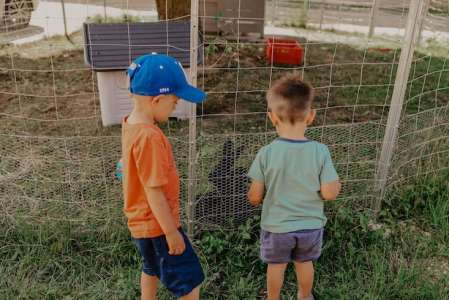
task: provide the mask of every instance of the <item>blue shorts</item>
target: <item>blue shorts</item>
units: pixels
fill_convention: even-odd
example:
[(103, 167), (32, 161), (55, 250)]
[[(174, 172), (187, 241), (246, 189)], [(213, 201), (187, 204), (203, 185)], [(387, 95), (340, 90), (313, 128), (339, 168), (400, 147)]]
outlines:
[(293, 261), (301, 262), (314, 261), (320, 257), (321, 253), (323, 237), (323, 228), (318, 229), (302, 230), (285, 233), (273, 233), (262, 230), (261, 233), (261, 244), (260, 255), (262, 260), (267, 263), (287, 263)]
[(146, 238), (134, 239), (138, 249), (143, 259), (143, 265), (142, 272), (151, 276), (157, 276), (163, 285), (178, 298), (187, 295), (195, 288), (201, 284), (204, 279), (204, 274), (198, 258), (193, 249), (187, 237), (182, 230), (180, 230), (185, 242), (185, 251), (179, 256), (168, 254), (168, 247), (165, 235), (154, 238)]

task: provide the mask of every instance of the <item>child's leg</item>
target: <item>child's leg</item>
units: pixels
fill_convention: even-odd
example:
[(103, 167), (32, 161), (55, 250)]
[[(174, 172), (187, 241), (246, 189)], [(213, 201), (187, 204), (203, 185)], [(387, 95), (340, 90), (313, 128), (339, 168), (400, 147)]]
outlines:
[(280, 299), (280, 292), (283, 284), (284, 278), (284, 273), (287, 266), (287, 264), (285, 263), (276, 264), (272, 263), (269, 263), (267, 267), (267, 285), (268, 299), (271, 300), (276, 300)]
[(314, 269), (312, 261), (306, 262), (295, 262), (295, 266), (297, 279), (298, 283), (298, 299), (308, 299), (312, 295), (311, 293), (313, 285), (314, 277)]
[(190, 294), (184, 296), (179, 299), (183, 300), (198, 300), (199, 298), (200, 287), (199, 286), (195, 288), (189, 293)]
[(145, 274), (147, 273), (142, 272), (141, 275), (141, 300), (156, 300), (157, 298), (157, 289), (159, 280), (158, 280), (157, 276), (152, 276)]

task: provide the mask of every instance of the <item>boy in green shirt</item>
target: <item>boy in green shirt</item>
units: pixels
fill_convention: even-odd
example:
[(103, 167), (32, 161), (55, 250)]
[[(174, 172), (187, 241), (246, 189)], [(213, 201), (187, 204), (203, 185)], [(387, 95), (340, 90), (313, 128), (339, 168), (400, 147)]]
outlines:
[(305, 138), (305, 130), (313, 122), (316, 112), (312, 109), (313, 89), (309, 84), (303, 82), (298, 75), (292, 74), (277, 81), (268, 91), (267, 98), (270, 119), (275, 127), (279, 137), (270, 144), (263, 147), (256, 156), (248, 174), (252, 181), (248, 196), (250, 202), (254, 205), (259, 205), (263, 201), (261, 224), (261, 259), (267, 263), (267, 287), (269, 300), (280, 299), (280, 292), (283, 282), (285, 269), (289, 262), (294, 261), (298, 282), (298, 300), (313, 299), (312, 290), (314, 274), (313, 261), (317, 260), (321, 254), (323, 231), (326, 221), (323, 208), (323, 201), (337, 199), (341, 186), (328, 149), (325, 145)]

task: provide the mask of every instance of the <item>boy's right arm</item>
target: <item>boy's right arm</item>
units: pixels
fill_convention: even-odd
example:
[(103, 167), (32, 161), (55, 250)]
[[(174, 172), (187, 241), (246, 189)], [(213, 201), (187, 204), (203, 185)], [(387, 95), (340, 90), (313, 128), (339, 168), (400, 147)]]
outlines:
[(251, 184), (247, 196), (250, 203), (254, 206), (258, 206), (263, 200), (265, 191), (264, 174), (263, 156), (264, 154), (263, 150), (260, 150), (256, 156), (250, 168), (248, 173), (248, 177), (251, 178)]
[(148, 201), (150, 207), (156, 219), (160, 225), (166, 237), (170, 255), (181, 255), (185, 249), (185, 245), (183, 237), (178, 230), (175, 223), (165, 196), (161, 188), (159, 187), (146, 187), (145, 190), (146, 194)]
[(176, 223), (171, 213), (171, 211), (161, 187), (168, 184), (167, 170), (168, 168), (168, 157), (162, 140), (156, 136), (142, 136), (136, 143), (133, 148), (133, 155), (136, 165), (138, 176), (144, 187), (147, 200), (150, 207), (166, 238), (169, 249), (169, 254), (174, 255), (179, 255), (183, 253), (185, 249), (185, 245), (183, 237), (176, 227)]

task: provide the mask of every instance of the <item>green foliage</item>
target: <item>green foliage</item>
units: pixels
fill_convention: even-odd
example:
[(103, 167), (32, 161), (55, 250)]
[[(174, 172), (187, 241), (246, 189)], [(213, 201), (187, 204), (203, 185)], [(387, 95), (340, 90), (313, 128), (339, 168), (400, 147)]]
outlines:
[(223, 11), (217, 11), (217, 13), (213, 16), (213, 20), (216, 22), (218, 22), (222, 19), (224, 15)]
[[(326, 227), (323, 254), (316, 264), (316, 280), (314, 292), (318, 299), (446, 299), (449, 295), (449, 278), (444, 269), (440, 270), (431, 266), (449, 262), (449, 253), (447, 249), (448, 194), (447, 177), (437, 178), (429, 177), (405, 190), (392, 192), (378, 219), (374, 220), (369, 211), (358, 211), (353, 209), (350, 202), (335, 202), (328, 205), (328, 223)], [(98, 227), (95, 223), (75, 224), (48, 221), (38, 225), (17, 225), (11, 230), (0, 232), (4, 247), (0, 247), (0, 299), (99, 299), (136, 299), (139, 295), (140, 258), (128, 234), (125, 222), (115, 221), (104, 227)], [(202, 299), (259, 299), (265, 292), (265, 265), (259, 260), (259, 217), (255, 216), (236, 230), (228, 231), (222, 230), (201, 232), (194, 239), (194, 244), (206, 273), (207, 279), (202, 288)], [(293, 269), (288, 268), (282, 299), (295, 299), (296, 281)], [(159, 299), (173, 299), (165, 289), (161, 288)], [(7, 224), (1, 224), (1, 228), (12, 228)], [(372, 227), (377, 222), (379, 228)]]
[(210, 43), (210, 44), (206, 46), (205, 51), (206, 55), (210, 55), (215, 54), (218, 50), (218, 48), (216, 44), (212, 43)]

